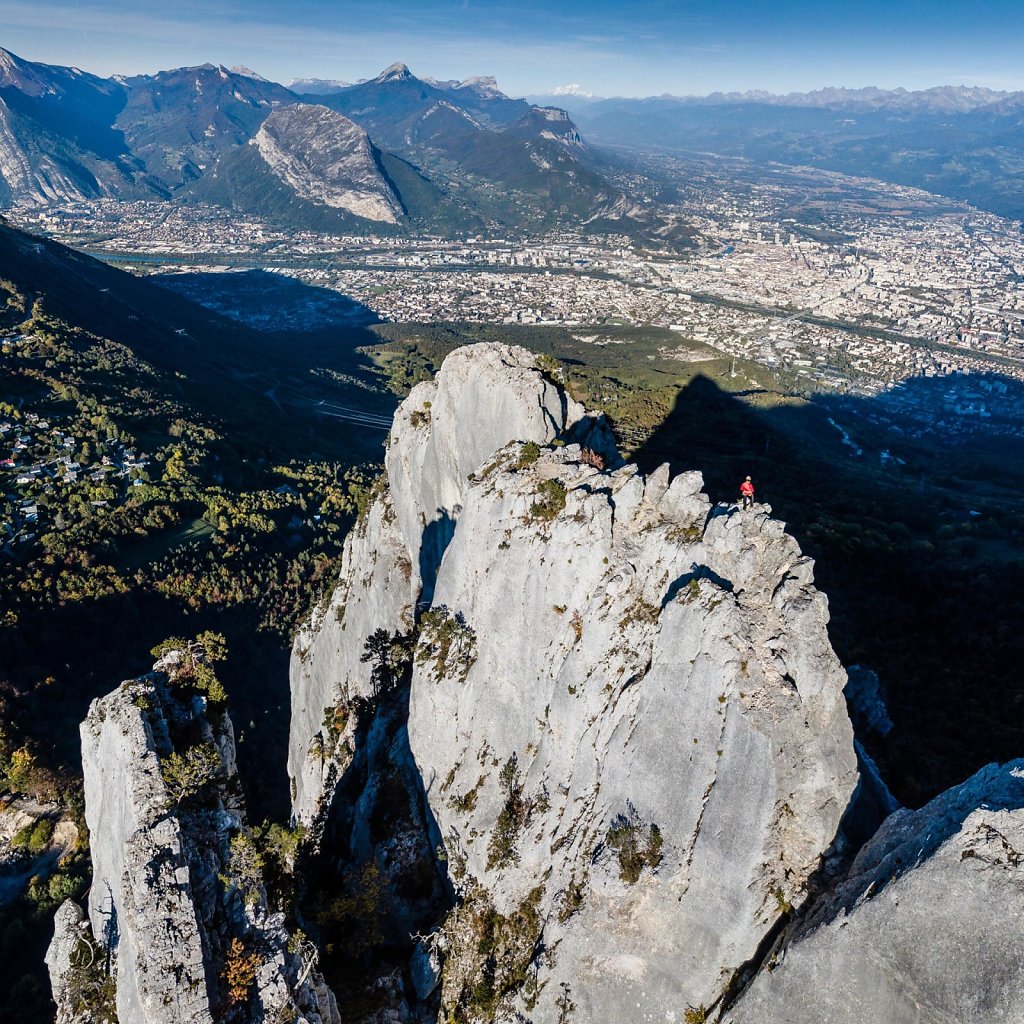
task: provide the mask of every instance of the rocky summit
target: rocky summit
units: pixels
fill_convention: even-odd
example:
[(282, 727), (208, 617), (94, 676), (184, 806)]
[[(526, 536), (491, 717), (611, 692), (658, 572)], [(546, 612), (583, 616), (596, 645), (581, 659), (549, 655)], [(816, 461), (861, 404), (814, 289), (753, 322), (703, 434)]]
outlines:
[(852, 732), (842, 695), (846, 677), (827, 640), (827, 601), (813, 588), (811, 563), (765, 510), (747, 514), (709, 504), (697, 472), (670, 478), (667, 465), (646, 478), (617, 458), (602, 420), (588, 416), (520, 350), (485, 344), (452, 353), (433, 382), (415, 387), (396, 415), (387, 453), (387, 483), (347, 548), (340, 586), (317, 624), (298, 641), (293, 667), (292, 773), (297, 815), (314, 816), (328, 786), (345, 771), (321, 728), (327, 709), (371, 693), (370, 667), (359, 659), (371, 631), (419, 628), (410, 695), (409, 741), (458, 891), (469, 897), (444, 925), (439, 943), (446, 953), (441, 1003), (474, 1017), (473, 980), (484, 967), (472, 938), (481, 904), (505, 920), (527, 921), (519, 943), (536, 954), (537, 982), (511, 1002), (536, 1021), (557, 1020), (568, 999), (586, 1020), (659, 1019), (682, 1006), (712, 1004), (789, 909), (805, 901), (810, 880), (831, 848), (857, 779)]
[(154, 674), (126, 682), (93, 705), (82, 727), (83, 770), (93, 872), (87, 919), (71, 900), (59, 908), (47, 961), (60, 1024), (114, 1020), (136, 1024), (211, 1024), (244, 997), (254, 1020), (287, 1020), (309, 1024), (341, 1024), (332, 996), (283, 926), (283, 916), (269, 913), (263, 888), (233, 877), (239, 858), (237, 837), (249, 834), (235, 767), (235, 748), (230, 717), (207, 711), (205, 699), (173, 693), (176, 653), (157, 664)]
[(372, 665), (362, 660), (364, 640), (375, 630), (406, 631), (413, 628), (420, 594), (431, 590), (439, 561), (452, 535), (471, 476), (515, 436), (542, 446), (575, 432), (604, 450), (613, 443), (603, 421), (590, 415), (538, 369), (532, 355), (521, 349), (500, 345), (483, 345), (452, 352), (434, 381), (418, 384), (397, 412), (386, 452), (387, 474), (378, 484), (379, 493), (346, 541), (339, 582), (330, 599), (297, 638), (291, 665), (291, 723), (288, 762), (295, 816), (311, 822), (325, 804), (325, 792), (338, 772), (333, 758), (314, 756), (324, 744), (324, 709), (373, 695)]

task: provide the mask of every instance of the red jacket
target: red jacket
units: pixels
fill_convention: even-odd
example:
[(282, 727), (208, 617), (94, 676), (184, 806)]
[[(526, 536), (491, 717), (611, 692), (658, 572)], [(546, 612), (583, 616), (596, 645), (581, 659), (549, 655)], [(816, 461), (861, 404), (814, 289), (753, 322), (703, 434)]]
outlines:
[(745, 481), (741, 484), (740, 491), (741, 495), (753, 498), (755, 491), (753, 484), (749, 481)]

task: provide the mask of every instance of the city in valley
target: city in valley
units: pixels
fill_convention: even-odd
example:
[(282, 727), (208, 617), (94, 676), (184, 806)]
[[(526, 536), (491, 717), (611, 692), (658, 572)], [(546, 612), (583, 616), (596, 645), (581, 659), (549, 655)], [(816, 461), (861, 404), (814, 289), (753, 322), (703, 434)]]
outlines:
[[(681, 164), (673, 169), (688, 181), (673, 214), (695, 240), (690, 248), (636, 243), (628, 237), (562, 232), (545, 237), (507, 238), (352, 237), (288, 230), (211, 207), (104, 201), (17, 211), (14, 221), (109, 260), (149, 271), (269, 269), (345, 295), (385, 321), (656, 326), (730, 355), (789, 370), (815, 389), (880, 394), (910, 378), (987, 373), (1024, 381), (1024, 245), (1019, 224), (916, 189), (817, 171), (786, 171), (746, 178), (735, 167), (726, 174), (703, 168), (699, 178)], [(1002, 402), (1005, 387), (979, 388), (960, 382), (949, 396), (949, 410), (958, 416), (989, 418), (1015, 412)], [(680, 349), (680, 358), (693, 358), (692, 349)]]
[(36, 0), (0, 7), (0, 941), (0, 1024), (865, 1024), (1024, 1024), (1024, 590), (1024, 63), (1024, 2), (712, 3), (452, 0), (164, 4)]

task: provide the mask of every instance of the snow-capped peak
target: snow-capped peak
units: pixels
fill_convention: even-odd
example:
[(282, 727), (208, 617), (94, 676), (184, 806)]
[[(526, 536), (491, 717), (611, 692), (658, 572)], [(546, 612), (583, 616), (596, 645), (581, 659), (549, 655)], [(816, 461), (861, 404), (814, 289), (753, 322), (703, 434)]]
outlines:
[(559, 86), (554, 88), (551, 94), (557, 96), (575, 96), (585, 98), (593, 98), (593, 93), (587, 90), (583, 89), (579, 83), (571, 83)]

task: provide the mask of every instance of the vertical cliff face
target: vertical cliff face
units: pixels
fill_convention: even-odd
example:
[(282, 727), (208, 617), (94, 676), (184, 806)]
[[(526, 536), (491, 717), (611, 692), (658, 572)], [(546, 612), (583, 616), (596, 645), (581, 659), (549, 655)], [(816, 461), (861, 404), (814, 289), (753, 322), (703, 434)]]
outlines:
[(371, 691), (370, 666), (359, 661), (371, 632), (417, 632), (407, 733), (461, 902), (429, 945), (443, 964), (442, 1011), (469, 1022), (519, 1010), (533, 1020), (658, 1020), (716, 999), (789, 908), (799, 904), (834, 839), (858, 775), (842, 690), (847, 679), (827, 640), (827, 602), (813, 587), (811, 563), (769, 514), (710, 506), (696, 472), (670, 479), (667, 466), (645, 479), (618, 459), (603, 427), (537, 371), (528, 352), (482, 344), (450, 355), (433, 383), (416, 387), (397, 413), (387, 455), (389, 492), (379, 496), (348, 547), (339, 585), (327, 612), (299, 640), (293, 666), (291, 771), (298, 817), (312, 816), (330, 778), (346, 770), (345, 739), (329, 740), (324, 710)]
[(292, 784), (293, 812), (299, 820), (311, 822), (322, 808), (346, 760), (354, 725), (339, 736), (324, 719), (328, 710), (372, 695), (371, 665), (362, 660), (366, 638), (376, 629), (405, 633), (414, 626), (417, 601), (430, 596), (437, 567), (458, 519), (468, 479), (495, 451), (514, 439), (546, 444), (574, 430), (601, 449), (612, 444), (601, 424), (541, 373), (527, 351), (493, 343), (453, 352), (446, 360), (434, 381), (417, 384), (397, 412), (386, 456), (387, 472), (377, 499), (346, 541), (339, 581), (329, 603), (297, 637), (291, 664), (291, 716), (288, 769)]
[(186, 859), (180, 819), (168, 813), (170, 798), (160, 772), (160, 759), (173, 751), (165, 715), (143, 707), (157, 691), (143, 682), (95, 702), (82, 728), (84, 786), (93, 873), (88, 910), (93, 937), (117, 950), (117, 1004), (119, 1020), (212, 1020), (207, 993), (205, 961), (199, 918), (191, 889), (192, 873)]
[[(47, 960), (61, 1021), (100, 1020), (115, 1007), (118, 1020), (135, 1024), (274, 1019), (275, 1013), (314, 1024), (327, 1024), (338, 1019), (330, 993), (299, 975), (303, 964), (287, 947), (289, 938), (280, 915), (269, 914), (262, 890), (252, 885), (243, 893), (223, 878), (231, 876), (231, 839), (249, 833), (239, 799), (230, 719), (219, 713), (207, 716), (204, 699), (173, 694), (166, 676), (159, 672), (127, 683), (93, 704), (81, 730), (86, 811), (93, 871), (87, 922), (74, 904), (65, 904), (57, 914), (55, 935)], [(246, 980), (243, 992), (233, 992), (229, 966), (234, 941), (237, 961)]]
[(860, 853), (845, 880), (800, 922), (725, 1019), (732, 1024), (765, 1024), (769, 1022), (852, 1024), (945, 1024), (952, 1021), (991, 1024), (1024, 1018), (1024, 928), (1024, 760), (1001, 766), (991, 764), (962, 785), (943, 794), (918, 811), (894, 812)]

